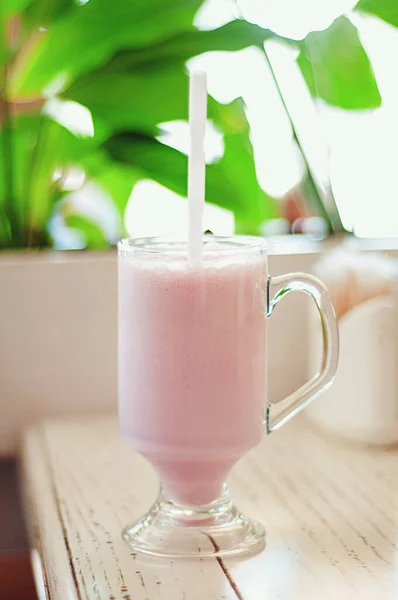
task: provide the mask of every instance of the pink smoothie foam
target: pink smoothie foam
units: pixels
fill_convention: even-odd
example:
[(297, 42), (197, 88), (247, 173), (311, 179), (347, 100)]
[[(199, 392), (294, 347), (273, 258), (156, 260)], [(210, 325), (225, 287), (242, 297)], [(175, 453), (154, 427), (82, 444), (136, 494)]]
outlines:
[(119, 409), (121, 432), (130, 444), (150, 461), (158, 472), (166, 492), (177, 502), (193, 505), (204, 504), (217, 499), (230, 468), (245, 453), (260, 442), (264, 430), (263, 422), (266, 393), (265, 323), (266, 281), (266, 258), (250, 255), (227, 257), (221, 253), (205, 257), (202, 267), (192, 270), (187, 265), (185, 257), (144, 256), (126, 255), (119, 262)]

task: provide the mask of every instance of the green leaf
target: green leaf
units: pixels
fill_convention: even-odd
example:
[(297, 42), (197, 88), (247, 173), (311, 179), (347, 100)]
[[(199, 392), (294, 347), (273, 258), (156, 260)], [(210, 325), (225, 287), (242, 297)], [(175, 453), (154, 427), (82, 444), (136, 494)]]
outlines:
[[(63, 97), (77, 102), (89, 108), (94, 120), (96, 130), (98, 129), (97, 124), (105, 123), (112, 131), (131, 131), (155, 136), (159, 133), (157, 124), (175, 120), (186, 120), (188, 116), (188, 99), (189, 79), (184, 67), (177, 64), (161, 66), (155, 71), (139, 71), (128, 74), (124, 73), (105, 74), (100, 77), (96, 75), (85, 76), (65, 91)], [(208, 115), (217, 114), (216, 102), (209, 95), (208, 102)]]
[(40, 93), (49, 83), (62, 76), (67, 82), (77, 76), (103, 64), (118, 50), (125, 48), (138, 48), (158, 42), (177, 32), (191, 27), (194, 15), (203, 0), (127, 0), (112, 3), (107, 0), (91, 0), (86, 4), (69, 11), (64, 17), (55, 22), (39, 45), (31, 53), (13, 81), (13, 93), (17, 92), (24, 95)]
[(100, 72), (105, 73), (131, 72), (132, 69), (143, 68), (155, 68), (160, 64), (173, 62), (183, 64), (189, 59), (202, 53), (214, 51), (237, 51), (250, 46), (261, 46), (267, 40), (271, 38), (281, 40), (289, 44), (294, 43), (289, 38), (282, 38), (273, 32), (242, 20), (238, 19), (216, 29), (207, 31), (193, 30), (178, 33), (166, 40), (141, 49), (119, 51)]
[(7, 17), (13, 16), (19, 14), (24, 11), (27, 7), (33, 0), (2, 0), (3, 5), (2, 10), (3, 14)]
[(188, 79), (183, 68), (178, 66), (153, 71), (127, 74), (107, 74), (99, 77), (95, 74), (83, 78), (65, 92), (64, 96), (88, 107), (93, 115), (94, 121), (98, 119), (112, 125), (114, 129), (131, 129), (156, 134), (156, 127), (158, 123), (172, 120), (188, 118)]
[(22, 230), (25, 230), (27, 213), (29, 209), (29, 192), (30, 180), (32, 173), (32, 169), (35, 157), (34, 151), (37, 138), (39, 133), (41, 120), (39, 115), (22, 115), (13, 120), (13, 183), (15, 207)]
[(77, 3), (75, 0), (34, 0), (27, 9), (24, 16), (26, 21), (31, 25), (47, 26), (53, 21), (64, 15), (67, 11), (76, 7)]
[[(206, 200), (234, 212), (240, 230), (249, 233), (256, 233), (263, 221), (277, 214), (276, 203), (261, 190), (256, 177), (252, 147), (250, 142), (248, 125), (243, 110), (243, 103), (238, 100), (226, 106), (218, 105), (217, 111), (213, 111), (214, 118), (218, 125), (223, 125), (225, 133), (224, 141), (225, 147), (224, 155), (219, 162), (208, 165), (206, 171)], [(179, 152), (149, 137), (135, 133), (124, 133), (115, 135), (105, 143), (104, 147), (112, 158), (131, 165), (144, 177), (152, 179), (167, 187), (182, 196), (186, 196), (187, 182), (187, 157)]]
[(28, 245), (33, 245), (40, 233), (46, 230), (48, 220), (52, 214), (55, 205), (60, 198), (61, 192), (53, 177), (55, 170), (60, 169), (63, 173), (68, 167), (77, 163), (94, 150), (95, 140), (77, 138), (68, 130), (44, 114), (40, 119), (40, 126), (32, 141), (29, 170), (26, 179), (28, 204), (26, 208), (25, 226)]
[[(5, 169), (7, 168), (6, 165), (5, 160), (1, 159), (0, 162), (0, 248), (6, 247), (10, 238), (11, 234), (9, 227), (8, 218), (5, 207), (6, 201), (6, 187), (5, 183), (6, 177)], [(2, 132), (0, 129), (0, 156), (2, 156), (2, 150), (4, 142), (2, 138)]]
[[(93, 140), (80, 140), (69, 131), (45, 115), (27, 113), (14, 116), (11, 123), (12, 143), (12, 163), (13, 214), (23, 238), (23, 244), (29, 246), (41, 246), (51, 244), (47, 232), (47, 223), (61, 194), (59, 187), (54, 181), (53, 176), (56, 169), (63, 171), (70, 166), (81, 161), (95, 149)], [(0, 246), (2, 237), (1, 230), (4, 236), (9, 228), (5, 221), (4, 214), (1, 208), (4, 203), (6, 192), (4, 182), (3, 170), (6, 166), (4, 161), (0, 160), (0, 220)], [(0, 129), (0, 148), (3, 142), (4, 128)], [(104, 169), (101, 176), (107, 177)]]
[(329, 28), (323, 31), (310, 33), (302, 44), (302, 49), (297, 60), (306, 81), (313, 96), (318, 97), (331, 105), (346, 109), (366, 109), (378, 107), (381, 103), (381, 98), (369, 59), (360, 41), (357, 29), (346, 17), (342, 16), (333, 22)]
[(108, 242), (104, 234), (101, 230), (99, 226), (80, 214), (69, 214), (64, 217), (65, 223), (67, 226), (78, 230), (83, 235), (85, 242), (85, 247), (88, 249), (103, 249), (108, 247)]
[(176, 150), (160, 143), (152, 137), (132, 132), (127, 132), (114, 135), (104, 144), (104, 148), (112, 159), (133, 167), (141, 174), (142, 178), (150, 178), (179, 194), (185, 197), (186, 193), (187, 165), (187, 157)]
[(355, 11), (365, 13), (376, 16), (394, 26), (398, 28), (398, 4), (397, 0), (360, 0), (355, 7)]
[[(8, 127), (0, 128), (0, 150), (4, 148), (7, 152), (7, 160), (0, 160), (0, 193), (2, 197), (0, 201), (7, 213), (8, 227), (13, 234), (13, 239), (8, 241), (11, 246), (21, 246), (26, 224), (26, 215), (29, 208), (28, 195), (30, 172), (35, 141), (39, 130), (40, 116), (27, 114), (9, 119)], [(6, 135), (10, 138), (6, 146), (4, 146)]]
[(161, 122), (188, 118), (188, 81), (185, 70), (185, 61), (196, 54), (211, 50), (237, 50), (252, 44), (260, 45), (274, 33), (243, 21), (234, 21), (214, 31), (201, 31), (195, 30), (178, 34), (166, 41), (140, 50), (121, 52), (105, 67), (78, 78), (62, 95), (88, 107), (92, 113), (94, 120), (98, 119), (111, 124), (116, 129), (135, 129), (139, 131), (156, 134), (156, 125)]
[(6, 16), (5, 9), (0, 3), (0, 89), (3, 89), (4, 83), (5, 74), (3, 68), (1, 68), (8, 58), (8, 50), (6, 42)]
[(65, 130), (46, 116), (41, 116), (38, 128), (35, 137), (32, 142), (28, 172), (26, 178), (26, 203), (24, 229), (28, 246), (34, 246), (41, 233), (46, 230), (48, 220), (58, 199), (57, 189), (53, 181), (53, 175), (56, 167), (62, 164), (64, 136)]

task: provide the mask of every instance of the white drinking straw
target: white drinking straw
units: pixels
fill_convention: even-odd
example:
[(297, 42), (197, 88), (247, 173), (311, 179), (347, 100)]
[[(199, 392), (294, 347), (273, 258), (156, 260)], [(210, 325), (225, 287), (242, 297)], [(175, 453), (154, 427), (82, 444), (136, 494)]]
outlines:
[(207, 81), (205, 72), (192, 71), (190, 77), (189, 102), (190, 146), (190, 153), (188, 161), (188, 200), (189, 222), (188, 253), (188, 262), (191, 267), (196, 267), (201, 264), (202, 244), (202, 226), (205, 197), (205, 169), (204, 140), (207, 110)]

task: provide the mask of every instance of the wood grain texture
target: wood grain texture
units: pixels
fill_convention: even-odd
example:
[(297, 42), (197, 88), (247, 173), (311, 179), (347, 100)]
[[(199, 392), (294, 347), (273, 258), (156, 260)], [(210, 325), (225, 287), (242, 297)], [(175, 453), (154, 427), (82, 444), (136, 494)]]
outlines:
[(298, 418), (267, 439), (237, 465), (230, 477), (230, 484), (234, 497), (242, 509), (265, 524), (267, 531), (267, 547), (262, 554), (247, 559), (165, 560), (145, 558), (131, 552), (120, 538), (121, 527), (137, 518), (147, 509), (157, 493), (157, 479), (151, 467), (123, 443), (118, 435), (116, 419), (111, 416), (76, 420), (48, 421), (27, 433), (24, 443), (24, 477), (27, 506), (36, 556), (36, 580), (44, 583), (43, 598), (62, 600), (318, 600), (330, 599), (391, 600), (398, 598), (398, 452), (342, 446), (340, 442), (322, 439)]

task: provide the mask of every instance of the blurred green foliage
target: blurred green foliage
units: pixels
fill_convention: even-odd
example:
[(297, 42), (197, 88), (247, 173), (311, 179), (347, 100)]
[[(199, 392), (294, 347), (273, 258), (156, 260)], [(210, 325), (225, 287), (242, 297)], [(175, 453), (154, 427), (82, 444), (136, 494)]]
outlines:
[[(365, 109), (379, 106), (381, 99), (369, 60), (353, 24), (345, 17), (339, 17), (326, 31), (310, 33), (304, 41), (290, 40), (243, 20), (236, 20), (212, 31), (200, 31), (192, 25), (203, 0), (90, 0), (86, 3), (75, 0), (1, 0), (0, 9), (0, 248), (44, 247), (53, 245), (48, 226), (54, 212), (68, 193), (63, 184), (70, 167), (83, 168), (87, 180), (93, 180), (111, 196), (122, 225), (127, 202), (134, 184), (139, 180), (150, 178), (186, 196), (187, 156), (157, 141), (159, 123), (188, 118), (186, 60), (205, 52), (219, 50), (233, 52), (252, 45), (264, 50), (264, 40), (277, 39), (298, 49), (298, 63), (312, 95), (333, 105), (350, 109)], [(239, 232), (257, 233), (262, 222), (277, 215), (278, 203), (263, 191), (257, 181), (250, 135), (243, 102), (239, 99), (225, 106), (209, 97), (209, 117), (224, 135), (225, 152), (220, 160), (207, 167), (206, 201), (233, 210)], [(94, 132), (77, 132), (59, 119), (55, 120), (48, 104), (55, 100), (76, 102), (90, 110)], [(65, 225), (79, 230), (88, 248), (106, 247), (109, 240), (97, 224), (70, 208), (62, 212)], [(358, 10), (374, 14), (398, 26), (396, 0), (360, 0)]]
[(378, 17), (396, 27), (398, 27), (398, 2), (395, 0), (360, 0), (357, 4), (355, 8), (358, 12), (366, 13), (370, 15)]
[(373, 108), (380, 105), (381, 99), (369, 59), (360, 41), (357, 29), (346, 16), (341, 16), (335, 20), (327, 30), (310, 33), (305, 40), (303, 47), (298, 58), (299, 65), (309, 88), (313, 96), (319, 96), (329, 104), (343, 109)]

